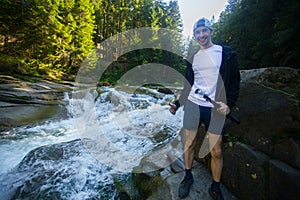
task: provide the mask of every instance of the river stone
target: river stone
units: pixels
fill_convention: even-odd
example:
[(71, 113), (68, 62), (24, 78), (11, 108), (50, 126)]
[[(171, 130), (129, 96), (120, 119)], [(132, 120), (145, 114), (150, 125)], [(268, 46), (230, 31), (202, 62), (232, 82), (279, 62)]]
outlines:
[[(157, 170), (150, 173), (140, 173), (135, 175), (135, 183), (139, 189), (143, 194), (147, 194), (147, 200), (163, 200), (168, 199), (175, 200), (179, 199), (178, 194), (178, 187), (184, 176), (185, 170), (183, 158), (183, 145), (181, 137), (183, 133), (183, 129), (181, 129), (180, 134), (170, 143), (173, 149), (165, 148), (160, 158), (157, 162), (154, 161), (150, 162), (146, 155), (139, 165), (140, 171), (147, 169)], [(195, 160), (193, 163), (192, 170), (195, 182), (191, 189), (190, 195), (185, 199), (192, 199), (190, 200), (199, 199), (210, 200), (211, 198), (208, 193), (208, 189), (212, 181), (211, 174), (209, 170), (202, 164)], [(236, 199), (226, 188), (226, 187), (222, 185), (222, 190), (225, 198), (229, 200), (232, 199), (232, 200)], [(172, 160), (174, 161), (168, 166), (164, 166), (164, 162), (166, 164)]]

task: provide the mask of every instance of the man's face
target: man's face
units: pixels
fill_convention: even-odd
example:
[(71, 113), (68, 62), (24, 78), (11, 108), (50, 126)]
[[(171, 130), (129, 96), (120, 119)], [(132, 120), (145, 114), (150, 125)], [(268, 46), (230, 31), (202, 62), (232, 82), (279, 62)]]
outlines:
[(212, 32), (214, 32), (210, 29), (206, 27), (197, 27), (199, 28), (195, 29), (194, 34), (195, 40), (199, 43), (201, 47), (206, 48), (210, 47), (212, 44), (211, 40)]

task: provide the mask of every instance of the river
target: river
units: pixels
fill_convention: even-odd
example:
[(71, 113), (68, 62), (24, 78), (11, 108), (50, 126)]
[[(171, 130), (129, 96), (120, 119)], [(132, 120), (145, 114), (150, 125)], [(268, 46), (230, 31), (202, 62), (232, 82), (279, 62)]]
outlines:
[[(46, 122), (33, 127), (19, 127), (0, 133), (0, 180), (1, 184), (0, 199), (11, 199), (17, 197), (41, 198), (42, 194), (48, 197), (51, 192), (59, 193), (59, 197), (63, 199), (104, 199), (113, 199), (116, 193), (113, 174), (124, 174), (132, 172), (135, 167), (139, 165), (140, 161), (158, 147), (166, 146), (177, 136), (181, 127), (182, 109), (175, 115), (171, 115), (168, 111), (168, 103), (175, 98), (173, 94), (162, 94), (153, 89), (142, 88), (142, 92), (129, 92), (108, 87), (87, 89), (84, 93), (65, 93), (64, 101), (68, 111), (68, 118), (60, 120)], [(75, 157), (71, 151), (68, 158), (60, 159), (56, 167), (58, 167), (55, 180), (53, 175), (42, 181), (42, 185), (27, 195), (24, 188), (24, 181), (33, 182), (40, 170), (35, 171), (21, 170), (29, 167), (25, 159), (32, 159), (28, 153), (36, 148), (55, 144), (68, 148), (69, 142), (77, 139), (82, 141), (84, 148), (80, 148), (79, 152)], [(41, 159), (39, 165), (43, 165), (43, 169), (49, 169), (49, 161)], [(57, 176), (61, 177), (57, 182)]]

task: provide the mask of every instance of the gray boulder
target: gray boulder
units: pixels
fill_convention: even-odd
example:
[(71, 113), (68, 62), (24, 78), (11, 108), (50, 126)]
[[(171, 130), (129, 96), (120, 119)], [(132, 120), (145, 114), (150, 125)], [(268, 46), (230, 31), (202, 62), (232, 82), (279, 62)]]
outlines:
[(223, 183), (240, 199), (282, 199), (298, 199), (300, 195), (299, 185), (300, 167), (300, 137), (299, 88), (300, 79), (298, 70), (290, 68), (265, 68), (267, 69), (249, 70), (241, 71), (242, 77), (241, 89), (240, 94), (234, 114), (240, 118), (241, 124), (239, 125), (229, 122), (225, 139), (224, 150), (224, 168), (222, 176)]

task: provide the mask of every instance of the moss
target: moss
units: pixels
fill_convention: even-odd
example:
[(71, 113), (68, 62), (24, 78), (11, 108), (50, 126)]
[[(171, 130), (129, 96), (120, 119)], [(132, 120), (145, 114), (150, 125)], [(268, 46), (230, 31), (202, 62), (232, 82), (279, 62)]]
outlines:
[(119, 199), (125, 200), (126, 199), (136, 200), (141, 199), (141, 196), (136, 186), (133, 181), (133, 174), (121, 174), (113, 176), (114, 184), (118, 192), (118, 195)]
[(165, 141), (166, 140), (170, 137), (170, 131), (168, 127), (163, 127), (165, 128), (159, 131), (159, 132), (154, 135), (154, 139), (156, 143), (160, 143)]
[(223, 144), (225, 148), (229, 148), (233, 147), (235, 143), (240, 142), (246, 144), (250, 144), (249, 141), (248, 141), (239, 134), (237, 133), (225, 133), (223, 137)]
[(163, 181), (158, 171), (154, 172), (152, 172), (147, 174), (143, 173), (134, 174), (133, 179), (136, 186), (143, 199), (145, 199), (150, 196), (153, 192), (157, 191), (160, 186), (161, 188), (162, 181)]

